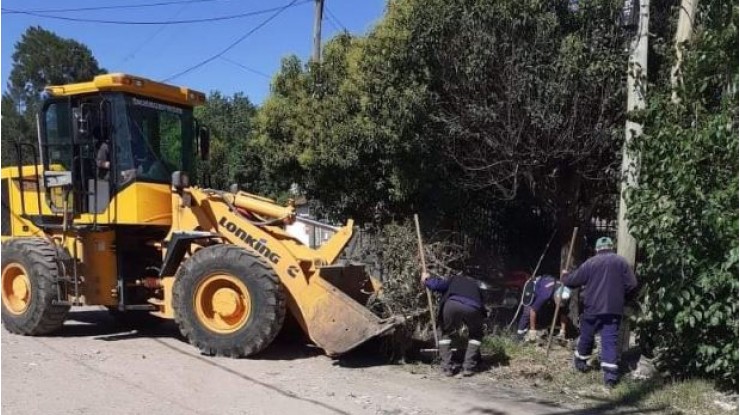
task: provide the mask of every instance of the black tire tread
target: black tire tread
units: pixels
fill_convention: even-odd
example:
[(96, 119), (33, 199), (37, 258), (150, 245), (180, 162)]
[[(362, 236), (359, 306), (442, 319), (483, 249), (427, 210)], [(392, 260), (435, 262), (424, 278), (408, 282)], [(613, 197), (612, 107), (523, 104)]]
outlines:
[[(23, 324), (14, 316), (4, 310), (2, 314), (2, 321), (6, 329), (11, 333), (32, 336), (49, 334), (61, 328), (65, 320), (70, 307), (66, 305), (51, 304), (56, 297), (55, 287), (60, 278), (60, 272), (57, 260), (57, 252), (54, 246), (42, 238), (17, 238), (2, 243), (3, 259), (17, 251), (21, 255), (27, 258), (31, 268), (24, 264), (30, 278), (35, 280), (39, 301), (32, 302), (28, 311), (32, 314)], [(7, 263), (3, 261), (3, 266)]]
[[(258, 353), (266, 348), (274, 339), (282, 327), (286, 312), (284, 291), (279, 279), (270, 265), (261, 257), (243, 248), (232, 245), (217, 245), (201, 249), (183, 263), (178, 270), (173, 291), (173, 301), (175, 320), (182, 334), (186, 338), (204, 354), (237, 358), (249, 356)], [(188, 281), (198, 278), (193, 273), (194, 268), (199, 267), (204, 263), (211, 265), (222, 263), (236, 263), (247, 264), (251, 275), (258, 276), (255, 280), (266, 295), (267, 304), (268, 308), (260, 314), (260, 321), (255, 322), (258, 326), (258, 335), (249, 338), (242, 344), (231, 344), (227, 345), (219, 344), (196, 328), (200, 325), (195, 318), (190, 318), (187, 310), (182, 309), (192, 304), (185, 293), (186, 285), (196, 281)]]

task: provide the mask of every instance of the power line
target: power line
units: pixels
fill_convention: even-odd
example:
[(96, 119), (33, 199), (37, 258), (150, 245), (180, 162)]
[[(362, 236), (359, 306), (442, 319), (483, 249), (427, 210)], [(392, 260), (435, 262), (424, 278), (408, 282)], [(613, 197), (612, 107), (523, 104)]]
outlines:
[(16, 11), (5, 11), (6, 13), (15, 14), (27, 12), (32, 13), (63, 13), (68, 12), (91, 11), (116, 9), (141, 8), (175, 5), (181, 5), (197, 3), (202, 3), (219, 1), (223, 0), (181, 0), (179, 1), (168, 1), (144, 4), (131, 4), (119, 5), (99, 6), (74, 8), (58, 9), (40, 9)]
[(235, 47), (258, 30), (263, 27), (287, 9), (313, 0), (303, 1), (299, 3), (298, 0), (292, 0), (291, 2), (283, 6), (278, 10), (263, 21), (226, 47), (226, 48), (212, 56), (198, 63), (163, 80), (163, 82), (170, 81), (181, 76), (201, 67), (222, 56), (227, 52)]
[(329, 8), (330, 7), (326, 6), (327, 15), (338, 25), (341, 27), (342, 27), (343, 30), (348, 32), (348, 30), (344, 24), (335, 16)]
[[(165, 25), (161, 25), (153, 32), (143, 41), (136, 46), (132, 51), (125, 55), (123, 59), (118, 64), (126, 62), (132, 58), (163, 31), (170, 26)], [(172, 17), (173, 18), (178, 16), (186, 9), (187, 9), (191, 2), (183, 2), (183, 6), (178, 9)]]
[(271, 76), (263, 72), (253, 68), (249, 67), (231, 59), (224, 56), (220, 56), (219, 59), (223, 60), (243, 69), (247, 71), (269, 79)]
[(324, 17), (323, 21), (328, 22), (335, 30), (340, 31), (341, 29), (333, 20), (329, 18), (328, 14)]
[[(6, 13), (16, 13), (28, 15), (36, 17), (78, 22), (106, 24), (123, 25), (167, 25), (188, 24), (209, 22), (229, 20), (270, 13), (271, 12), (285, 10), (281, 7), (272, 7), (274, 8), (265, 9), (249, 12), (233, 15), (215, 17), (198, 19), (176, 20), (164, 21), (128, 21), (78, 18), (52, 15), (45, 14), (28, 11), (22, 11), (3, 8), (2, 11)], [(302, 4), (312, 0), (304, 0), (298, 4)]]

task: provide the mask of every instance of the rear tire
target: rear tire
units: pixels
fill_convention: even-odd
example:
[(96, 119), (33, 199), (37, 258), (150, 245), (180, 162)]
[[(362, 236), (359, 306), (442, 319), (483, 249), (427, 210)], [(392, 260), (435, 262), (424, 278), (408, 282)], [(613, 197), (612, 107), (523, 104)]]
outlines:
[(173, 291), (173, 301), (175, 320), (184, 336), (204, 354), (232, 357), (250, 356), (264, 350), (274, 339), (282, 327), (285, 315), (285, 300), (283, 289), (275, 272), (263, 259), (240, 247), (229, 245), (216, 245), (199, 250), (182, 264), (177, 273)]
[(62, 327), (70, 307), (66, 305), (56, 305), (51, 303), (57, 298), (57, 281), (61, 280), (61, 273), (58, 265), (56, 247), (41, 238), (24, 238), (11, 240), (2, 244), (2, 322), (8, 332), (24, 335), (40, 335), (52, 333)]

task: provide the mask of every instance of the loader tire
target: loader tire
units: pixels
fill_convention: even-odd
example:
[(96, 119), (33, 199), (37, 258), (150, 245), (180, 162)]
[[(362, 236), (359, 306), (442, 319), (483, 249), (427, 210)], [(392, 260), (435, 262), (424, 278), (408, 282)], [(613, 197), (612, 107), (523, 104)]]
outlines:
[(42, 335), (52, 333), (62, 327), (70, 307), (66, 305), (57, 305), (53, 303), (57, 296), (56, 284), (61, 278), (61, 273), (58, 265), (56, 248), (48, 242), (39, 238), (25, 238), (10, 240), (2, 244), (2, 322), (8, 332), (24, 335)]
[(175, 319), (183, 336), (204, 354), (232, 357), (244, 357), (259, 353), (271, 343), (281, 329), (285, 315), (285, 298), (282, 285), (272, 268), (260, 257), (242, 248), (230, 245), (216, 245), (199, 250), (178, 268), (173, 290), (173, 303)]

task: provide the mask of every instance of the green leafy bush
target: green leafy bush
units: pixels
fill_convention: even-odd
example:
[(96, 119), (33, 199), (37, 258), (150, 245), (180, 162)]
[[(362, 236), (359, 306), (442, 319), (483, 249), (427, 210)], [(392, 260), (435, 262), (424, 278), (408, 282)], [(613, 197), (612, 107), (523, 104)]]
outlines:
[(678, 88), (679, 102), (672, 102), (670, 88), (666, 87), (648, 95), (648, 108), (640, 115), (644, 123), (644, 135), (635, 141), (632, 149), (640, 153), (638, 186), (630, 195), (630, 214), (634, 233), (644, 254), (638, 271), (646, 289), (645, 312), (639, 322), (640, 338), (657, 353), (659, 363), (673, 374), (681, 376), (699, 375), (713, 378), (723, 384), (736, 386), (738, 377), (738, 149), (738, 57), (737, 4), (718, 1), (702, 3), (694, 43), (687, 45), (683, 70), (684, 83)]

